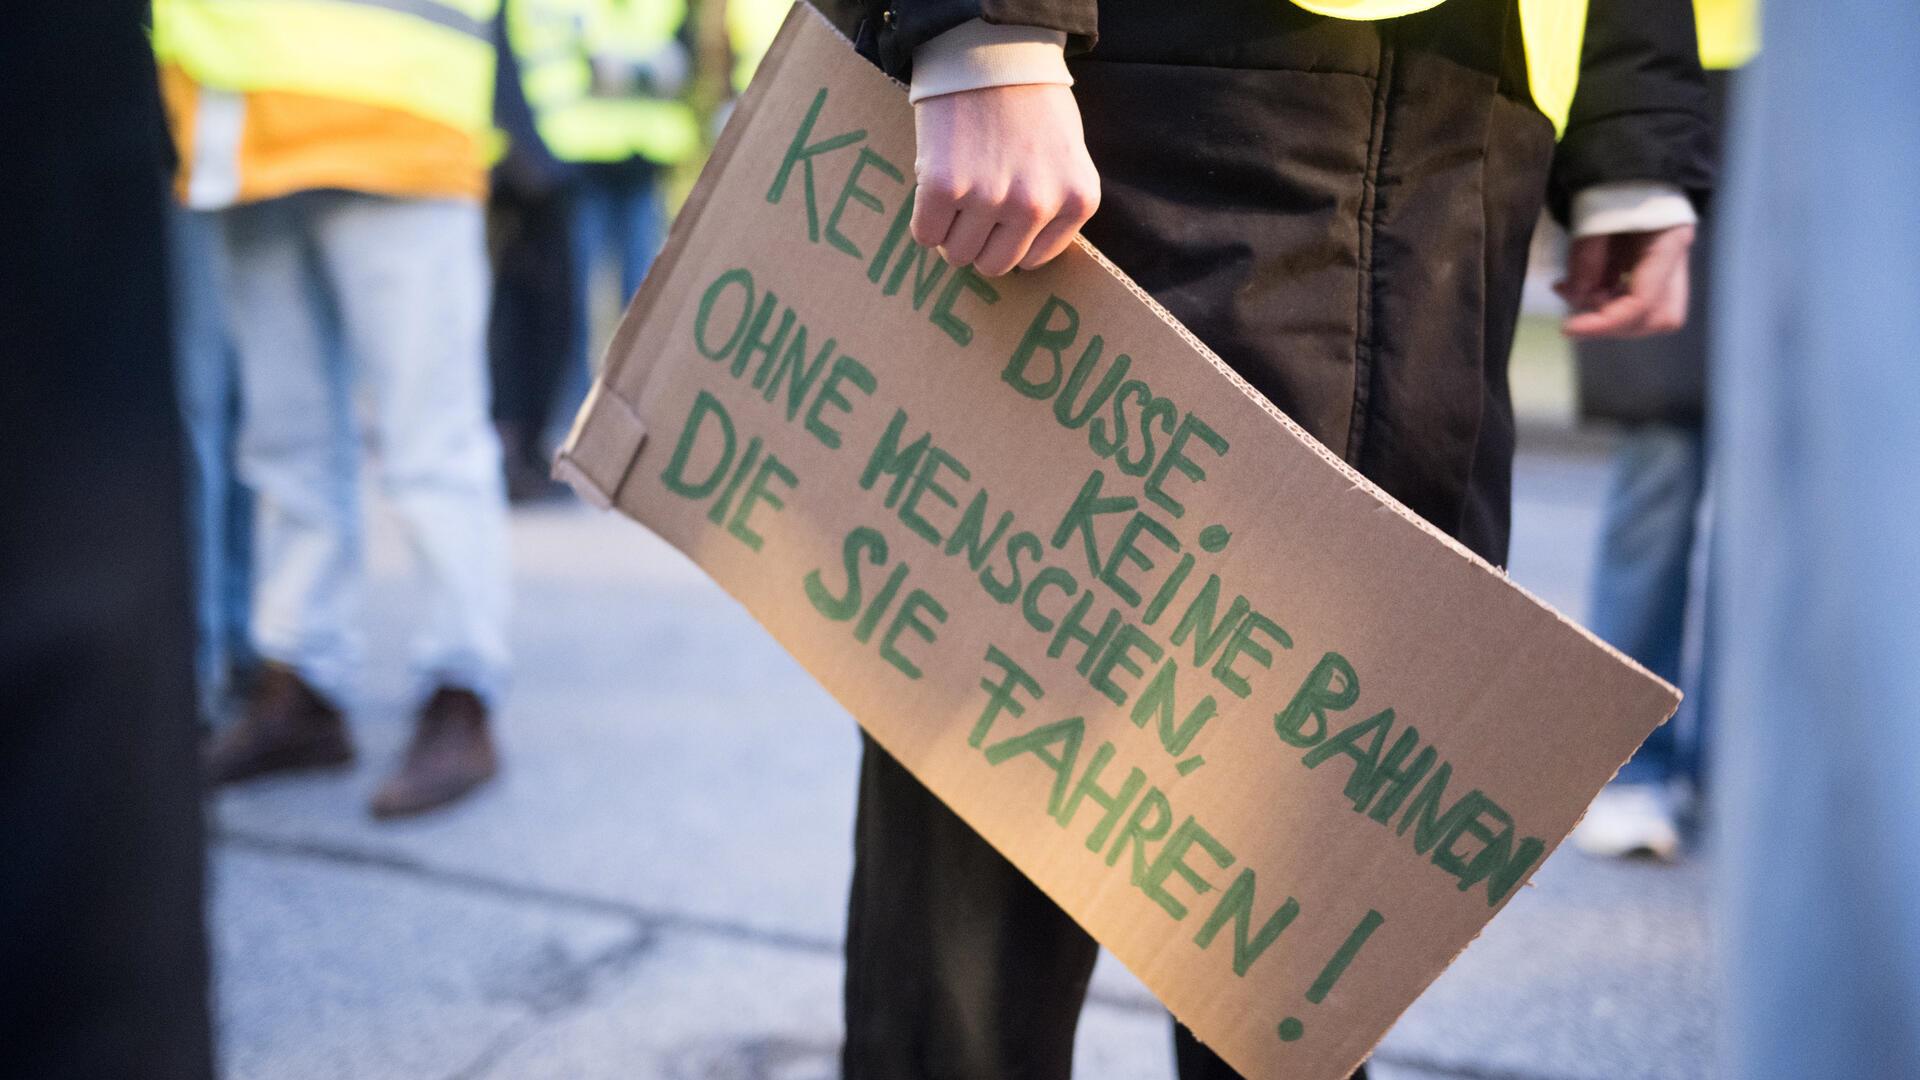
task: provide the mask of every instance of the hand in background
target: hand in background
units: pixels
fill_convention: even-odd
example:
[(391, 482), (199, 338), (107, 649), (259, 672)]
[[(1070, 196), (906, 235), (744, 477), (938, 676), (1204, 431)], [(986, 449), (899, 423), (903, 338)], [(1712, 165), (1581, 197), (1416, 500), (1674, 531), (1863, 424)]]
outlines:
[(1569, 248), (1566, 277), (1554, 287), (1574, 312), (1562, 324), (1567, 336), (1585, 338), (1636, 338), (1677, 331), (1685, 325), (1688, 310), (1689, 280), (1688, 253), (1695, 235), (1694, 225), (1682, 225), (1656, 231), (1591, 235), (1574, 239)]
[(917, 140), (916, 177), (919, 185), (911, 226), (916, 242), (940, 249), (949, 263), (972, 266), (988, 277), (1040, 266), (1060, 254), (1099, 205), (1099, 178), (1086, 149), (1080, 115), (1070, 88), (1057, 85), (1012, 85), (971, 90), (922, 99), (915, 107)]

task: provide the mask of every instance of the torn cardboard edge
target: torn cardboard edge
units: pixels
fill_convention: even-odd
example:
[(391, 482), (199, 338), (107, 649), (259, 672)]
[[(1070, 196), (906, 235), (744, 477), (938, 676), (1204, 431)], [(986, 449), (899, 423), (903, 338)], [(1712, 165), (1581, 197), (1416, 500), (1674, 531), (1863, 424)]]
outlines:
[[(612, 509), (627, 470), (610, 480), (592, 475), (578, 460), (576, 444), (586, 426), (587, 416), (603, 397), (615, 403), (637, 425), (638, 412), (615, 388), (626, 365), (632, 338), (658, 301), (662, 283), (669, 277), (712, 197), (713, 177), (726, 168), (744, 135), (746, 125), (738, 120), (757, 114), (756, 104), (773, 79), (754, 78), (717, 142), (694, 188), (672, 224), (668, 238), (603, 357), (601, 368), (566, 441), (557, 452), (552, 476), (574, 487), (582, 498), (603, 510)], [(1676, 696), (1675, 708), (1662, 723), (1672, 720), (1684, 696), (1678, 688), (1514, 580), (1509, 575), (1401, 503), (1310, 434), (1264, 396), (1133, 279), (1081, 235), (1073, 241), (1249, 399), (1363, 491), (1489, 575), (1507, 584), (1620, 662), (1663, 685)], [(797, 0), (759, 66), (770, 75), (786, 62), (803, 15), (812, 18), (853, 52), (855, 44), (806, 0)], [(627, 456), (629, 463), (638, 453), (644, 432), (636, 436)], [(907, 86), (876, 68), (876, 72), (905, 94)], [(647, 358), (648, 365), (639, 382), (642, 389), (651, 376), (654, 358)]]
[[(706, 217), (720, 177), (731, 162), (750, 125), (741, 122), (754, 117), (765, 88), (792, 62), (793, 42), (808, 15), (797, 13), (788, 20), (767, 60), (764, 77), (756, 81), (716, 149), (715, 155), (674, 229), (656, 270), (642, 289), (610, 350), (605, 374), (598, 381), (560, 457), (563, 478), (590, 486), (589, 499), (600, 505), (623, 505), (620, 492), (635, 472), (634, 465), (648, 436), (637, 405), (650, 399), (650, 388), (671, 368), (660, 367), (660, 354), (639, 352), (634, 346), (644, 323), (673, 314), (654, 311), (668, 291), (666, 284), (679, 270), (691, 237)], [(1133, 281), (1084, 240), (1080, 245), (1089, 257), (1187, 345), (1208, 360), (1210, 366), (1292, 437), (1333, 468), (1350, 490), (1362, 491), (1427, 537), (1441, 541), (1452, 555), (1465, 557), (1504, 586), (1545, 612), (1617, 663), (1662, 688), (1673, 699), (1666, 716), (1677, 706), (1677, 691), (1508, 578), (1505, 573), (1461, 546), (1370, 482), (1309, 435), (1250, 386)], [(775, 609), (755, 607), (766, 600), (756, 583), (735, 573), (731, 579), (710, 568), (717, 581), (777, 637), (783, 637), (779, 623), (790, 621)], [(827, 689), (856, 717), (863, 713), (855, 706), (863, 691), (853, 689), (851, 698), (831, 683)], [(1425, 976), (1430, 981), (1478, 937), (1478, 929)], [(668, 416), (655, 412), (663, 426), (659, 436), (671, 445), (674, 435)], [(1072, 912), (1067, 896), (1042, 883), (1041, 888)], [(1151, 965), (1158, 962), (1137, 950), (1132, 958), (1122, 958), (1132, 968), (1136, 959)], [(1548, 855), (1564, 841), (1565, 832), (1549, 835)], [(819, 25), (844, 45), (847, 41), (823, 19)], [(1160, 942), (1155, 954), (1167, 952), (1176, 943), (1170, 938)], [(830, 666), (815, 670), (824, 677), (841, 675)], [(1587, 775), (1598, 776), (1597, 762), (1589, 761)], [(994, 845), (1013, 858), (1015, 852), (996, 841)], [(1109, 882), (1110, 891), (1125, 892), (1120, 883)], [(815, 42), (808, 42), (811, 56), (819, 56)], [(1089, 916), (1097, 921), (1102, 914), (1096, 905)], [(969, 815), (963, 815), (983, 833), (987, 831)], [(611, 430), (605, 434), (593, 430), (604, 423)], [(985, 808), (983, 821), (992, 818), (991, 808)], [(1622, 757), (1613, 766), (1615, 772), (1627, 758)], [(1076, 910), (1074, 917), (1091, 927)], [(619, 392), (623, 384), (631, 399)], [(845, 668), (857, 666), (850, 658)]]

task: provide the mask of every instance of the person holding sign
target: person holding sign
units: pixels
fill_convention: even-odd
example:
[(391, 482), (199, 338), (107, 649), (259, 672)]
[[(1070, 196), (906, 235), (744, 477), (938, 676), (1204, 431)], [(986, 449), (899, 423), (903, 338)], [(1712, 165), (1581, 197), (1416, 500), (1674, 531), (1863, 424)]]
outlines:
[[(1521, 0), (1236, 0), (1174, 6), (1153, 0), (864, 0), (859, 46), (893, 75), (911, 80), (918, 138), (913, 238), (988, 277), (1048, 263), (1082, 232), (1282, 411), (1415, 512), (1495, 564), (1506, 558), (1514, 429), (1505, 376), (1529, 239), (1544, 201), (1584, 238), (1565, 291), (1575, 300), (1570, 333), (1632, 337), (1676, 329), (1685, 318), (1693, 207), (1709, 185), (1705, 99), (1687, 0), (1545, 4)], [(1097, 950), (1093, 939), (874, 742), (863, 763), (848, 946), (846, 1080), (1066, 1080), (1076, 1025)], [(1235, 1072), (1182, 1028), (1175, 1039), (1181, 1080), (1235, 1077)]]

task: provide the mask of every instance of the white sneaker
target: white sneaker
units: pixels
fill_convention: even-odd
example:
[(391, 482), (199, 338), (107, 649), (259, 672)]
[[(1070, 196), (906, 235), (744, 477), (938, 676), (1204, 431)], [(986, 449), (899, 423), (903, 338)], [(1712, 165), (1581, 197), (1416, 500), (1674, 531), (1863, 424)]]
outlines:
[(1664, 792), (1653, 785), (1615, 783), (1603, 789), (1571, 836), (1575, 847), (1590, 856), (1618, 858), (1634, 855), (1644, 855), (1668, 862), (1678, 859), (1681, 842), (1675, 814)]

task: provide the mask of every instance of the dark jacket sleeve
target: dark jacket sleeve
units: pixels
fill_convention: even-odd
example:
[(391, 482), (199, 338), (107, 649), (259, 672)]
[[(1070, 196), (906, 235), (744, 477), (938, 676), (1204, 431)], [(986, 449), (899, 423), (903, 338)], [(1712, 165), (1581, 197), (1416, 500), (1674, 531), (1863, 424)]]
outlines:
[(558, 159), (547, 147), (538, 130), (537, 121), (525, 96), (517, 55), (511, 46), (505, 25), (510, 13), (504, 8), (496, 17), (493, 30), (496, 53), (494, 100), (494, 124), (506, 137), (505, 155), (494, 165), (493, 182), (525, 198), (538, 198), (564, 184), (570, 176), (570, 167)]
[(1091, 49), (1097, 34), (1098, 0), (864, 0), (866, 22), (864, 37), (871, 33), (881, 68), (902, 81), (910, 80), (913, 50), (927, 41), (969, 20), (980, 18), (995, 24), (1035, 26), (1067, 33), (1069, 55)]
[(1692, 5), (1686, 0), (1590, 0), (1580, 79), (1565, 132), (1556, 152), (1548, 203), (1556, 218), (1565, 223), (1574, 193), (1600, 183), (1639, 180), (1661, 181), (1677, 185), (1702, 207), (1712, 185), (1713, 168), (1708, 100), (1697, 50)]

